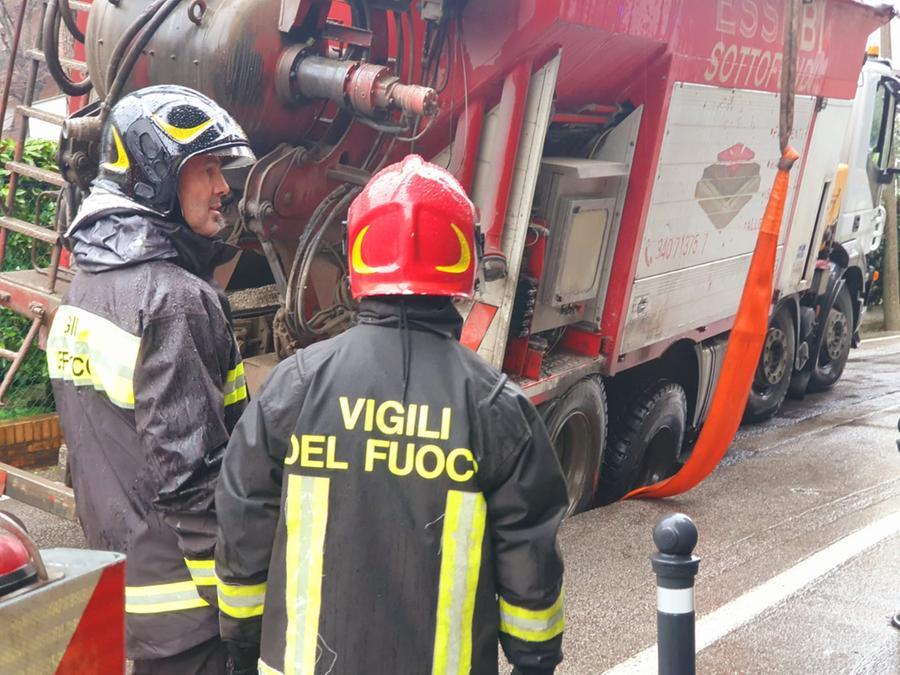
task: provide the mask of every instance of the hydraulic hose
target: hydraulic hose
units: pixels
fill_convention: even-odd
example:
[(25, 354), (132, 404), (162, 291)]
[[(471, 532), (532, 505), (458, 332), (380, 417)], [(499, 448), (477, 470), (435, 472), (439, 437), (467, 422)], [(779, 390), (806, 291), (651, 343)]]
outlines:
[(63, 0), (52, 0), (47, 6), (42, 29), (42, 48), (45, 55), (47, 68), (51, 76), (65, 94), (72, 96), (81, 96), (87, 94), (92, 88), (90, 76), (86, 75), (84, 79), (79, 81), (72, 80), (61, 65), (59, 54), (60, 4)]
[(66, 26), (68, 30), (75, 40), (83, 44), (85, 41), (85, 36), (77, 24), (74, 14), (70, 7), (69, 0), (58, 0), (60, 14), (63, 22)]
[(302, 331), (302, 325), (297, 317), (298, 311), (302, 311), (300, 299), (304, 290), (299, 284), (306, 248), (320, 226), (322, 220), (326, 218), (329, 211), (347, 192), (349, 188), (349, 184), (342, 184), (333, 190), (317, 207), (311, 216), (297, 246), (286, 285), (285, 304), (286, 313), (285, 318), (289, 329), (296, 335), (300, 335)]
[(102, 115), (104, 122), (113, 104), (117, 101), (136, 62), (145, 47), (160, 26), (171, 13), (181, 0), (164, 0), (163, 4), (157, 10), (129, 48), (123, 59), (122, 65), (116, 74), (115, 78), (107, 94)]
[(357, 187), (350, 190), (332, 210), (319, 229), (312, 238), (303, 255), (301, 268), (298, 280), (298, 287), (300, 291), (297, 298), (297, 313), (295, 318), (299, 322), (302, 332), (313, 335), (322, 334), (307, 322), (304, 316), (303, 293), (314, 258), (324, 234), (334, 222), (337, 217), (346, 212), (352, 202), (362, 189)]
[(129, 26), (116, 44), (109, 61), (104, 82), (107, 93), (112, 86), (125, 53), (137, 34), (157, 12), (165, 0), (155, 0), (144, 9), (144, 10)]

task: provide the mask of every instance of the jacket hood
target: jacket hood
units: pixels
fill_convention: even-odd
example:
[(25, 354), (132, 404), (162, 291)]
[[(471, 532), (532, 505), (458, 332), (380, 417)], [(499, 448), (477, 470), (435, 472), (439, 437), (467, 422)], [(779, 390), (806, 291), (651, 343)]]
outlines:
[(63, 237), (64, 244), (73, 253), (77, 267), (82, 270), (94, 273), (156, 260), (169, 260), (206, 280), (210, 278), (215, 267), (233, 258), (238, 250), (217, 238), (207, 238), (193, 232), (185, 224), (164, 219), (155, 212), (125, 198), (95, 186)]
[(403, 391), (402, 399), (406, 402), (412, 358), (412, 343), (410, 331), (415, 330), (431, 332), (448, 339), (459, 340), (464, 321), (449, 298), (433, 296), (422, 297), (410, 296), (377, 296), (363, 298), (360, 304), (359, 323), (364, 324), (396, 328), (400, 330), (400, 338)]

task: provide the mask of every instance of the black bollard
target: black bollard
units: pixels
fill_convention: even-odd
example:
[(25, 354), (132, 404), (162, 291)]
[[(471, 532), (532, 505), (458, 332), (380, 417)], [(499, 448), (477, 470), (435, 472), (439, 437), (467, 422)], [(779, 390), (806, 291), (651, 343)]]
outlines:
[(659, 552), (651, 555), (652, 567), (657, 576), (657, 623), (658, 669), (659, 675), (694, 675), (696, 671), (694, 594), (694, 580), (701, 558), (691, 555), (698, 538), (696, 526), (688, 516), (678, 513), (666, 515), (658, 521), (653, 531), (653, 540)]

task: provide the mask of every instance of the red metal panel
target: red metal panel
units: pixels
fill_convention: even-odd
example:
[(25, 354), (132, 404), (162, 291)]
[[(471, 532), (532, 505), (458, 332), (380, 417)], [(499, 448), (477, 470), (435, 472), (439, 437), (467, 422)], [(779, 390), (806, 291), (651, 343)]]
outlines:
[[(705, 3), (691, 2), (680, 25), (689, 27), (676, 33), (673, 49), (679, 56), (674, 74), (677, 79), (718, 86), (771, 91), (779, 90), (785, 3), (774, 0), (718, 0), (701, 15), (694, 7)], [(855, 94), (858, 75), (867, 37), (884, 22), (877, 10), (854, 3), (832, 0), (801, 5), (796, 93), (850, 99)]]
[(585, 356), (595, 357), (600, 355), (603, 342), (603, 337), (601, 333), (588, 331), (573, 327), (567, 328), (562, 340), (561, 346), (564, 350)]
[(468, 315), (463, 328), (460, 341), (465, 347), (477, 352), (492, 321), (498, 309), (496, 306), (491, 305), (479, 302), (476, 302), (473, 306)]
[(451, 151), (451, 158), (447, 169), (457, 178), (465, 190), (470, 190), (472, 184), (481, 136), (484, 114), (484, 99), (478, 99), (469, 103), (469, 107), (458, 120)]
[(524, 372), (528, 347), (528, 337), (516, 337), (508, 340), (502, 370), (507, 373), (515, 375), (520, 375)]
[(541, 376), (541, 370), (544, 353), (540, 351), (529, 348), (526, 353), (522, 373), (527, 378), (533, 380), (539, 380)]
[(124, 614), (125, 564), (124, 560), (102, 570), (99, 580), (85, 608), (56, 671), (56, 675), (82, 675), (86, 673), (123, 673), (125, 665), (125, 618)]
[(608, 358), (604, 365), (608, 375), (619, 371), (617, 358), (627, 316), (632, 285), (640, 251), (638, 244), (642, 239), (652, 189), (655, 182), (656, 172), (673, 83), (669, 76), (671, 65), (670, 59), (662, 58), (646, 71), (645, 77), (635, 83), (629, 93), (634, 103), (645, 105), (617, 242), (601, 323), (601, 334), (613, 339)]

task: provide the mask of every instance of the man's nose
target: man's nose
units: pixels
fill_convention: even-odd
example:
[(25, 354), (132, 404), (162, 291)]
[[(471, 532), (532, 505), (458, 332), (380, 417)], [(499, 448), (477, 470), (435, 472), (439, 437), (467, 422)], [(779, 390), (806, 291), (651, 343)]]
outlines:
[(225, 196), (230, 192), (230, 188), (221, 170), (217, 170), (214, 175), (214, 194), (221, 197)]

